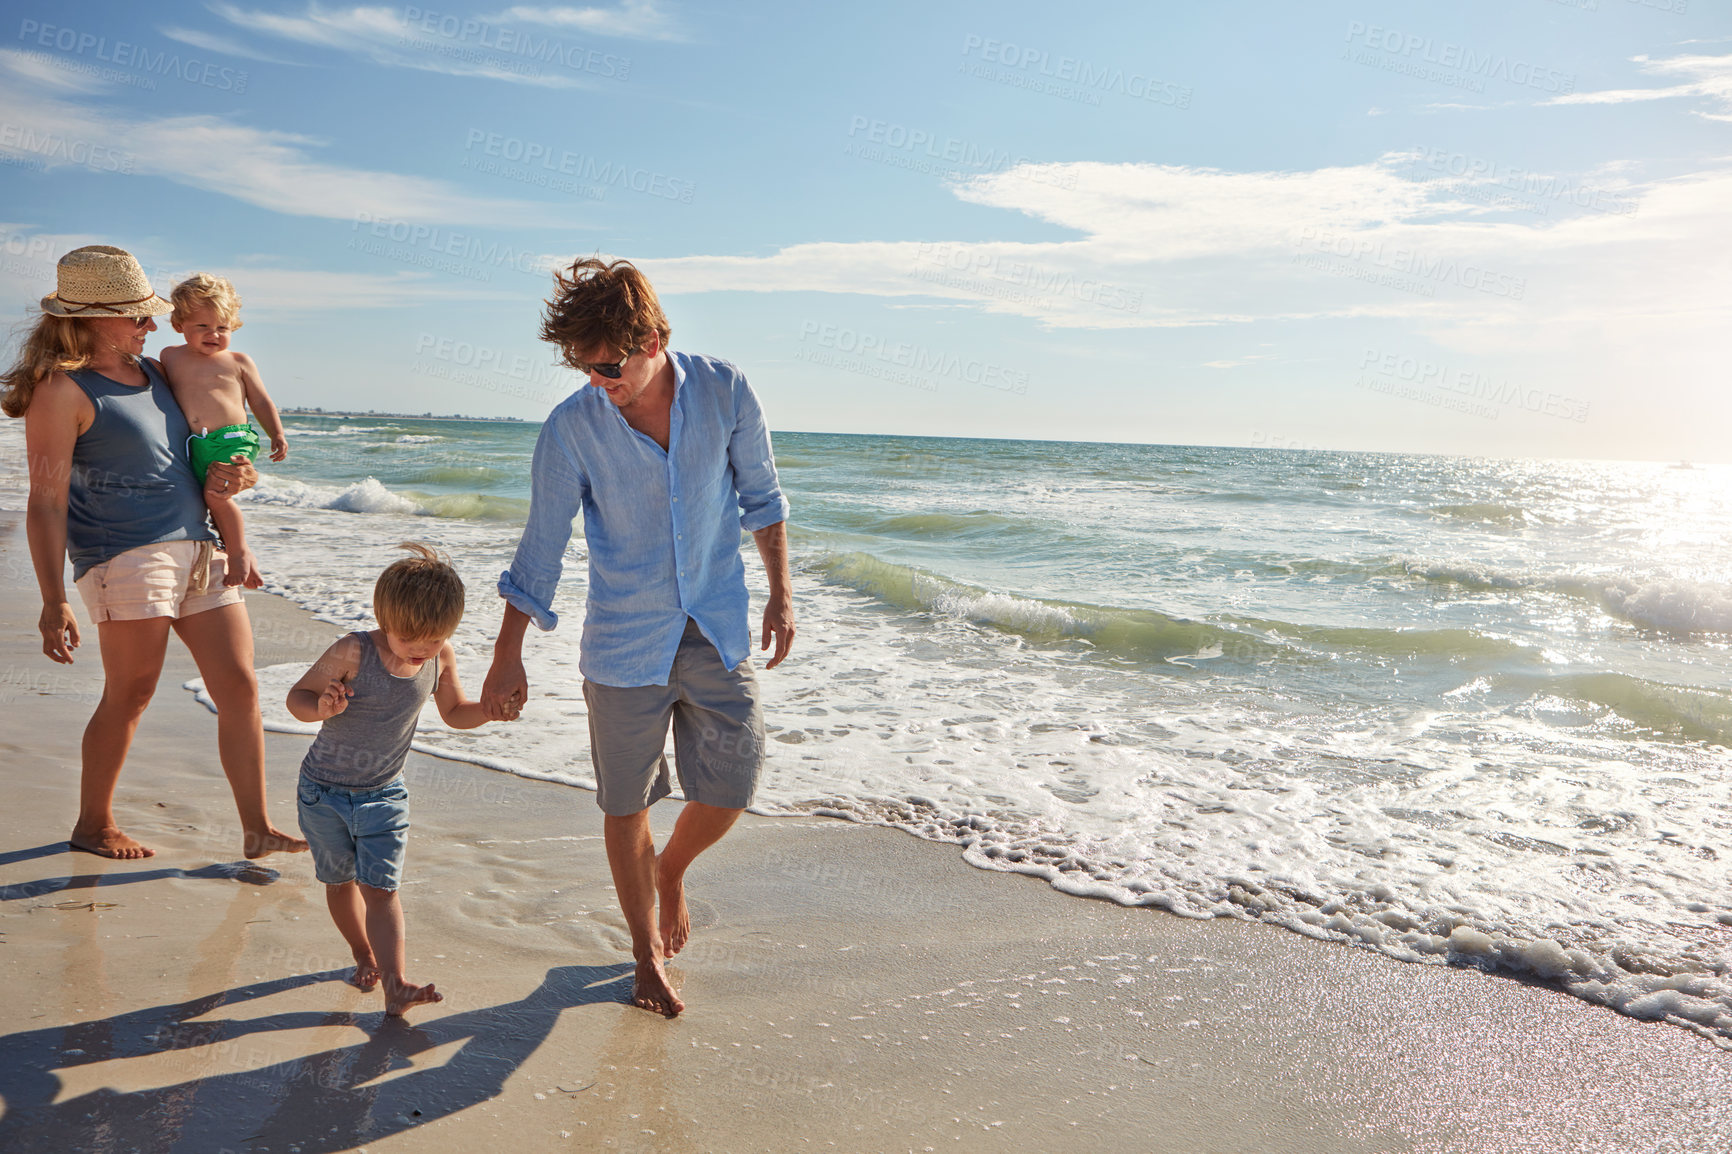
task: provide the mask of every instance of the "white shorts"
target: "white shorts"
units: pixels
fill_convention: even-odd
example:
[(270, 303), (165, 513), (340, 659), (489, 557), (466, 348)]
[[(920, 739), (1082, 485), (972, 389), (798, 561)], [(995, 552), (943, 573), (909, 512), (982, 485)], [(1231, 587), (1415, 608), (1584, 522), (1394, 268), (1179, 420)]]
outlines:
[(93, 622), (142, 620), (160, 617), (178, 619), (223, 606), (242, 603), (241, 588), (222, 585), (227, 556), (214, 548), (215, 541), (164, 541), (128, 550), (90, 569), (74, 583)]

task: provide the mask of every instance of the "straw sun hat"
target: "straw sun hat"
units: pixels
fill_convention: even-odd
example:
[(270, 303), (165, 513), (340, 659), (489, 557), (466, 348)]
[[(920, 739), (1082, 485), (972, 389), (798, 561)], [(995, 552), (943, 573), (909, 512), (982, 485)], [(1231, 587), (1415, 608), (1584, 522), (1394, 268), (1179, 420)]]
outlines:
[(171, 312), (173, 306), (155, 293), (137, 260), (124, 249), (103, 245), (93, 245), (75, 249), (61, 257), (57, 265), (57, 290), (41, 300), (42, 312), (61, 317), (96, 317), (111, 316), (135, 318), (155, 316)]

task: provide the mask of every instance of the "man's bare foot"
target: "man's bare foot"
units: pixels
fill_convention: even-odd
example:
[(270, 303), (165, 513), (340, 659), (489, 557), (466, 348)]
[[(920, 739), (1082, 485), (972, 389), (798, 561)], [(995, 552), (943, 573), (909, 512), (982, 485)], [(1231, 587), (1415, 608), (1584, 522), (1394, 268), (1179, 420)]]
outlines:
[(373, 960), (363, 961), (357, 960), (356, 968), (348, 980), (351, 985), (364, 992), (369, 992), (376, 988), (381, 978), (381, 973)]
[(673, 990), (668, 980), (660, 959), (652, 958), (637, 962), (632, 1002), (638, 1007), (661, 1014), (670, 1019), (682, 1012), (685, 1007)]
[(117, 826), (107, 826), (88, 831), (76, 827), (67, 841), (71, 849), (109, 858), (125, 860), (148, 858), (157, 852), (123, 833)]
[(267, 825), (263, 831), (247, 831), (243, 837), (244, 856), (248, 859), (258, 859), (277, 852), (305, 852), (308, 848), (307, 841), (284, 834), (272, 826)]
[(438, 993), (432, 983), (422, 986), (415, 986), (401, 979), (385, 977), (386, 1015), (392, 1017), (402, 1017), (407, 1009), (417, 1005), (437, 1003), (443, 1000), (442, 994)]
[(690, 932), (690, 918), (683, 887), (683, 878), (669, 878), (664, 872), (662, 858), (658, 854), (656, 870), (660, 929), (664, 955), (670, 958), (678, 953), (688, 941)]

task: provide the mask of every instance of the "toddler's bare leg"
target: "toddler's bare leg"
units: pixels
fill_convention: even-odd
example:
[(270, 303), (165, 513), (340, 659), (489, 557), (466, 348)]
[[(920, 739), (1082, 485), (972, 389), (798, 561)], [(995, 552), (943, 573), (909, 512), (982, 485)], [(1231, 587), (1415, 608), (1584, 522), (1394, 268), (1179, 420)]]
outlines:
[(404, 976), (406, 957), (402, 908), (396, 892), (358, 885), (366, 910), (366, 933), (374, 951), (384, 984), (388, 1016), (401, 1016), (412, 1006), (443, 1001), (433, 984), (414, 986)]
[(356, 969), (349, 981), (362, 991), (370, 991), (376, 987), (381, 976), (365, 927), (366, 910), (356, 882), (351, 882), (327, 886), (327, 902), (333, 921), (350, 947), (356, 964)]
[(228, 559), (223, 581), (224, 586), (244, 585), (248, 588), (260, 588), (263, 582), (255, 556), (246, 545), (244, 530), (244, 519), (231, 494), (208, 482), (204, 496), (214, 524), (221, 539)]

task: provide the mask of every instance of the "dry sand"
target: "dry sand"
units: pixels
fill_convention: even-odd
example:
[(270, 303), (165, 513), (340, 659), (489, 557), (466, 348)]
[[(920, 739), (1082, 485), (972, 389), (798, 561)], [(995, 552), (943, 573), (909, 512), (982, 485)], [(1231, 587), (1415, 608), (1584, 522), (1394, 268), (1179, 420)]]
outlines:
[[(76, 806), (79, 735), (101, 686), (94, 631), (71, 669), (39, 656), (36, 597), (22, 534), (7, 528), (0, 552), (0, 737), (7, 797), (0, 811), (0, 1151), (648, 1150), (1373, 1151), (1707, 1151), (1732, 1149), (1732, 1056), (1681, 1029), (1625, 1019), (1552, 990), (1470, 970), (1408, 964), (1255, 924), (1195, 921), (1061, 895), (1033, 879), (974, 871), (952, 847), (826, 819), (747, 818), (691, 871), (695, 936), (672, 969), (689, 1011), (672, 1023), (626, 1005), (630, 961), (591, 794), (414, 754), (407, 769), (414, 819), (405, 884), (412, 980), (437, 982), (447, 1000), (400, 1023), (383, 1019), (381, 998), (342, 984), (348, 961), (305, 856), (240, 863), (238, 822), (214, 756), (215, 719), (179, 686), (197, 674), (177, 641), (119, 787), (118, 809), (128, 830), (160, 851), (144, 862), (112, 862), (65, 851)], [(310, 661), (336, 632), (280, 598), (249, 595), (261, 662)], [(293, 785), (306, 737), (267, 737), (272, 815), (293, 824)], [(678, 808), (664, 801), (655, 815), (664, 832)]]

